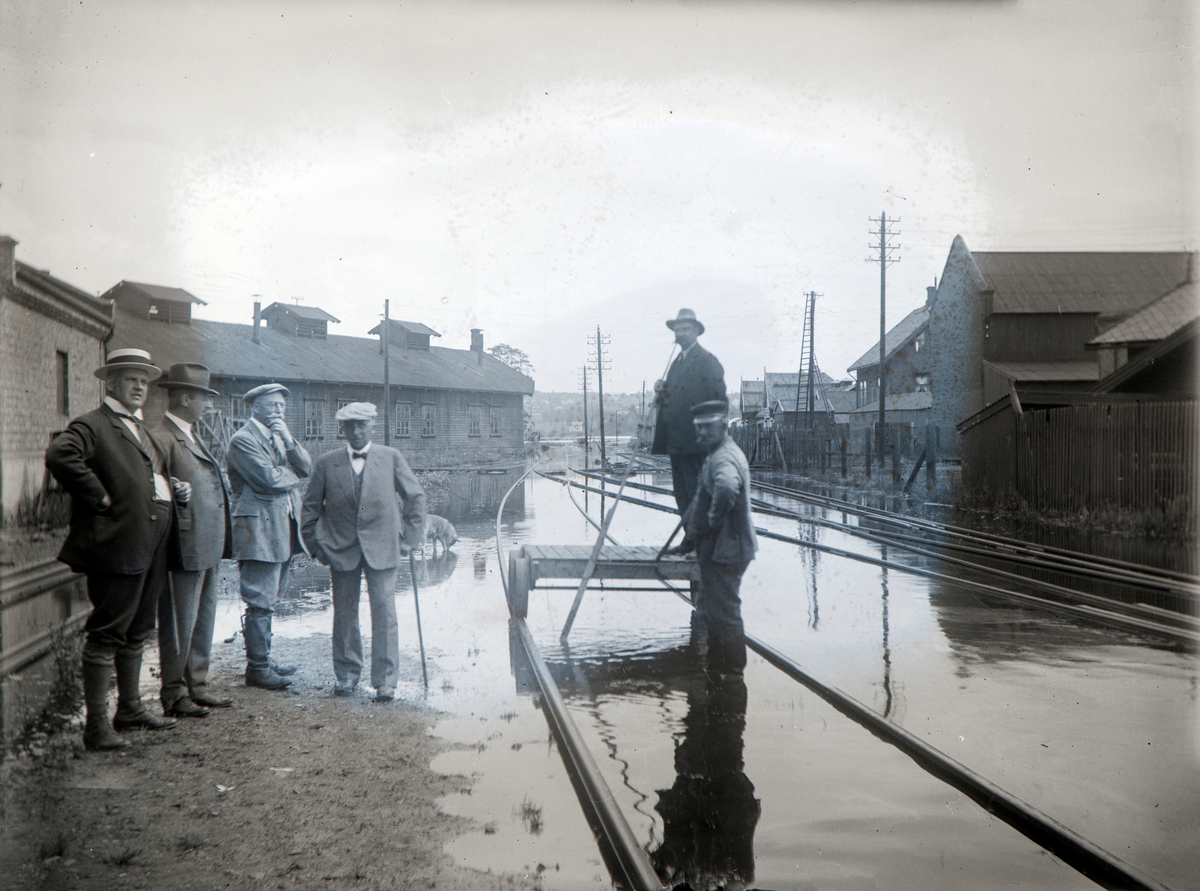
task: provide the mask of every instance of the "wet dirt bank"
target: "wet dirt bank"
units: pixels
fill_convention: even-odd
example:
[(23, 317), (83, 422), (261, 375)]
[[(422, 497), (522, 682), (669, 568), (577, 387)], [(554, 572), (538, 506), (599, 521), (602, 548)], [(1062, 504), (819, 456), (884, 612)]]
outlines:
[[(182, 720), (172, 731), (128, 733), (133, 745), (122, 753), (83, 752), (80, 716), (65, 716), (66, 728), (5, 754), (0, 765), (0, 876), (10, 889), (145, 889), (258, 888), (382, 889), (399, 888), (483, 889), (537, 888), (537, 863), (529, 864), (528, 875), (486, 874), (455, 866), (442, 849), (445, 841), (485, 829), (471, 821), (442, 814), (434, 803), (438, 797), (471, 793), (468, 779), (431, 773), (429, 761), (451, 746), (427, 733), (438, 713), (418, 702), (375, 703), (368, 687), (348, 699), (333, 698), (328, 636), (317, 635), (291, 640), (276, 638), (275, 655), (300, 667), (290, 693), (273, 693), (244, 687), (240, 675), (244, 665), (240, 642), (214, 644), (213, 693), (235, 698), (234, 708), (213, 711), (208, 718)], [(157, 684), (144, 667), (143, 692), (147, 705), (157, 709)], [(420, 677), (420, 663), (401, 664), (402, 673)]]

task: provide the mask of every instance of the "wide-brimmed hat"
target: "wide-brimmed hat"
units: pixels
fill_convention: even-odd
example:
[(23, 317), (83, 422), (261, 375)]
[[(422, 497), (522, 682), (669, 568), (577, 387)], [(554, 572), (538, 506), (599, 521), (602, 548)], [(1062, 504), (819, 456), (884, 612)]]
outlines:
[(693, 423), (705, 423), (715, 421), (723, 421), (727, 419), (729, 411), (729, 403), (724, 400), (709, 400), (692, 406), (690, 410), (692, 417)]
[(126, 348), (109, 351), (106, 363), (94, 371), (94, 376), (100, 379), (105, 379), (109, 373), (125, 369), (135, 368), (145, 371), (150, 376), (150, 380), (155, 380), (161, 376), (162, 370), (153, 363), (149, 352), (139, 349)]
[(290, 395), (289, 390), (282, 384), (272, 382), (257, 386), (246, 392), (242, 398), (244, 403), (249, 404), (259, 397), (270, 393), (281, 392), (286, 396)]
[(676, 318), (671, 320), (666, 320), (666, 326), (672, 330), (674, 330), (677, 324), (681, 322), (689, 322), (693, 323), (699, 327), (699, 333), (703, 334), (705, 329), (704, 325), (697, 319), (695, 312), (691, 309), (681, 307)]
[(378, 412), (375, 404), (364, 402), (353, 402), (344, 406), (336, 412), (335, 417), (336, 422), (359, 421), (371, 421), (377, 418)]
[(176, 363), (170, 366), (166, 378), (159, 381), (156, 385), (161, 388), (194, 390), (213, 396), (220, 396), (218, 392), (209, 387), (210, 377), (210, 371), (206, 366), (196, 363)]

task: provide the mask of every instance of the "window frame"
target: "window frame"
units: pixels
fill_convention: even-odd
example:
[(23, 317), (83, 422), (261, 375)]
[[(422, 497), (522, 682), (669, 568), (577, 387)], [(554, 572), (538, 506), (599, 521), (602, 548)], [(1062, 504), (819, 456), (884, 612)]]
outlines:
[(395, 403), (396, 411), (396, 420), (395, 435), (400, 438), (412, 438), (412, 420), (413, 414), (412, 410), (413, 402), (398, 401)]
[[(304, 398), (304, 441), (319, 441), (324, 439), (324, 412), (325, 400), (318, 398)], [(310, 406), (316, 407), (316, 417), (310, 417)], [(310, 432), (315, 420), (316, 435)]]
[(432, 438), (437, 436), (436, 427), (437, 403), (426, 402), (421, 404), (422, 408), (422, 438)]

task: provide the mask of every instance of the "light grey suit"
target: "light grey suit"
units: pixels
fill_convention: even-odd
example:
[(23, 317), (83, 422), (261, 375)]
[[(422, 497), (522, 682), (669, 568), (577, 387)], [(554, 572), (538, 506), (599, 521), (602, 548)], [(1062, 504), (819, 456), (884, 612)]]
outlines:
[(402, 544), (410, 549), (420, 548), (424, 532), (426, 501), (423, 490), (400, 451), (375, 443), (369, 445), (360, 477), (355, 475), (349, 452), (343, 447), (320, 456), (315, 463), (303, 502), (301, 535), (312, 555), (331, 566), (333, 597), (332, 647), (335, 676), (339, 684), (353, 687), (360, 680), (363, 652), (358, 614), (362, 575), (366, 575), (372, 619), (372, 687), (396, 687), (399, 656), (398, 631), (394, 598)]

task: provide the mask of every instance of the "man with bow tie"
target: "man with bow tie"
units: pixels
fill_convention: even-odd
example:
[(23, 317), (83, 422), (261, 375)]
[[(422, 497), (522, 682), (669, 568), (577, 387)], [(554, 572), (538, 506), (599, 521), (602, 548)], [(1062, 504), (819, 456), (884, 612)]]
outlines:
[(366, 575), (372, 622), (372, 651), (371, 682), (379, 702), (393, 700), (398, 677), (399, 649), (395, 599), (398, 569), (402, 555), (422, 546), (427, 507), (424, 492), (404, 457), (398, 450), (371, 442), (377, 411), (373, 404), (360, 402), (347, 405), (335, 414), (347, 441), (347, 448), (328, 452), (317, 458), (304, 499), (301, 528), (303, 538), (316, 559), (331, 567), (333, 607), (332, 647), (336, 695), (351, 696), (360, 679), (363, 651), (358, 614), (362, 575)]
[[(167, 542), (172, 526), (175, 506), (185, 504), (192, 493), (189, 484), (170, 478), (169, 449), (143, 426), (142, 411), (151, 382), (162, 375), (147, 351), (136, 349), (111, 350), (106, 363), (94, 372), (106, 385), (102, 406), (77, 418), (47, 448), (46, 467), (72, 497), (72, 515), (68, 534), (58, 559), (87, 577), (87, 595), (93, 609), (85, 624), (82, 672), (86, 709), (85, 746), (95, 751), (128, 747), (130, 743), (114, 730), (167, 728), (176, 720), (151, 714), (143, 705), (139, 689), (144, 643), (154, 631), (156, 609), (167, 582), (168, 560)], [(115, 665), (119, 698), (112, 724), (108, 720), (107, 691)]]
[(233, 700), (211, 696), (206, 689), (217, 603), (220, 560), (233, 556), (229, 490), (220, 465), (194, 428), (218, 393), (209, 388), (210, 369), (197, 363), (175, 363), (157, 386), (168, 390), (168, 407), (159, 429), (171, 450), (171, 465), (174, 476), (191, 484), (192, 494), (187, 506), (177, 508), (175, 530), (170, 550), (170, 586), (159, 607), (161, 697), (164, 713), (176, 717), (206, 717), (210, 708), (230, 707)]
[(232, 437), (225, 457), (233, 500), (232, 521), (233, 555), (239, 562), (240, 594), (247, 608), (242, 621), (247, 663), (245, 678), (246, 685), (279, 691), (292, 684), (288, 677), (295, 669), (282, 669), (270, 659), (273, 611), (279, 596), (287, 591), (292, 556), (298, 552), (308, 553), (298, 534), (301, 502), (300, 489), (312, 466), (311, 456), (291, 435), (285, 420), (288, 391), (282, 384), (272, 382), (253, 388), (242, 397), (252, 415)]

